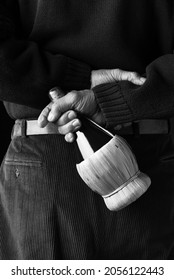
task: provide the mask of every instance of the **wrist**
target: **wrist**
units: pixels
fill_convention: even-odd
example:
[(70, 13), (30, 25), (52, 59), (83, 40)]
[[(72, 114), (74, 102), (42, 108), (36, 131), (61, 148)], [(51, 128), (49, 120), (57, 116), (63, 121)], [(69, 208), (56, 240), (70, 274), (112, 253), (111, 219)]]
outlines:
[(91, 90), (94, 86), (94, 82), (95, 70), (92, 70), (91, 73), (91, 78), (90, 80), (91, 84), (91, 88), (90, 86)]

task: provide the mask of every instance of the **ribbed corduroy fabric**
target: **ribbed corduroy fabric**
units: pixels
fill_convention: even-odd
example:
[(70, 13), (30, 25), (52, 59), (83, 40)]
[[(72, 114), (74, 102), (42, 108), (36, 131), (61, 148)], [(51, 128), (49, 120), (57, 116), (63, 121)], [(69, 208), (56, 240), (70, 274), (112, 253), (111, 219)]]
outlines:
[[(147, 79), (145, 84), (137, 87), (128, 82), (116, 82), (97, 86), (94, 90), (98, 104), (104, 114), (107, 125), (113, 127), (120, 123), (149, 118), (168, 118), (174, 114), (174, 86), (173, 25), (173, 1), (155, 0), (151, 1), (143, 0), (122, 1), (116, 0), (75, 0), (68, 1), (60, 0), (27, 0), (3, 0), (0, 5), (0, 99), (4, 101), (8, 114), (14, 118), (37, 118), (40, 112), (49, 101), (48, 92), (51, 87), (60, 86), (65, 92), (83, 89), (91, 87), (91, 70), (120, 68), (124, 70), (135, 71), (145, 75)], [(65, 142), (63, 137), (50, 135), (43, 136), (23, 137), (13, 139), (1, 166), (0, 181), (0, 259), (166, 259), (174, 258), (174, 180), (173, 176), (174, 160), (173, 132), (168, 135), (126, 137), (136, 156), (140, 169), (150, 176), (152, 184), (148, 192), (134, 203), (119, 212), (112, 212), (107, 209), (101, 197), (90, 190), (78, 176), (75, 165), (81, 158), (76, 144), (70, 145)]]
[[(174, 160), (168, 155), (174, 147), (170, 136), (150, 136), (135, 138), (130, 136), (126, 138), (139, 155), (138, 160), (141, 168), (148, 173), (152, 181), (152, 185), (146, 194), (133, 204), (118, 212), (112, 212), (107, 209), (102, 198), (86, 186), (77, 173), (75, 164), (81, 161), (81, 156), (75, 143), (71, 145), (65, 142), (62, 136), (55, 135), (47, 136), (18, 137), (12, 141), (1, 168), (0, 185), (1, 198), (0, 203), (0, 259), (163, 259), (172, 258), (174, 248), (173, 233), (174, 205), (173, 201), (174, 193), (172, 173), (174, 166)], [(142, 160), (146, 155), (146, 161)], [(158, 155), (160, 150), (160, 158)]]

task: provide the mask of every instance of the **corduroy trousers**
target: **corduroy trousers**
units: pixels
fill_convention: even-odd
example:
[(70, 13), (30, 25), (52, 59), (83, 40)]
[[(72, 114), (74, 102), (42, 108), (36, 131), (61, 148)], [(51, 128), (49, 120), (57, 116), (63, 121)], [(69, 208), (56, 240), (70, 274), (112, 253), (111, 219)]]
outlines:
[(76, 164), (82, 160), (81, 156), (76, 143), (70, 144), (66, 143), (63, 137), (59, 135), (47, 135), (16, 137), (12, 140), (2, 163), (0, 173), (0, 259), (15, 260), (38, 259), (42, 260), (63, 259), (75, 260), (82, 259), (174, 259), (174, 146), (172, 128), (168, 135), (146, 135), (130, 136), (124, 137), (131, 146), (137, 159), (140, 170), (146, 173), (150, 176), (152, 183), (147, 192), (135, 202), (118, 212), (112, 212), (107, 209), (101, 196), (89, 189), (79, 176), (76, 170)]

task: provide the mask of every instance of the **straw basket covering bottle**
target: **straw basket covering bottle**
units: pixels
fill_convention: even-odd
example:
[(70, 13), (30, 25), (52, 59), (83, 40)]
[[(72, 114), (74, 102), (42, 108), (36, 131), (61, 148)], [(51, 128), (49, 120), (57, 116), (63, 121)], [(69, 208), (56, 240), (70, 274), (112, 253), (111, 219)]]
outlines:
[[(78, 173), (86, 184), (94, 191), (102, 196), (107, 207), (113, 211), (117, 211), (125, 207), (140, 197), (148, 188), (151, 182), (150, 178), (145, 174), (139, 171), (138, 165), (135, 157), (131, 149), (127, 143), (122, 137), (115, 135), (115, 136), (90, 120), (83, 119), (82, 124), (83, 129), (77, 133), (77, 143), (82, 155), (84, 159), (83, 161), (76, 165)], [(97, 150), (96, 146), (100, 144), (101, 147)], [(101, 140), (97, 141), (91, 139), (97, 138)]]
[[(80, 131), (76, 132), (77, 136), (77, 144), (84, 160), (76, 165), (78, 173), (86, 184), (94, 191), (102, 196), (108, 209), (115, 211), (120, 210), (139, 198), (148, 188), (151, 182), (150, 178), (145, 174), (139, 171), (135, 156), (126, 142), (122, 137), (115, 135), (115, 136), (108, 131), (92, 121), (92, 120), (79, 116), (82, 122), (82, 127)], [(52, 88), (49, 93), (49, 97), (53, 102), (63, 96), (64, 94), (60, 88)]]

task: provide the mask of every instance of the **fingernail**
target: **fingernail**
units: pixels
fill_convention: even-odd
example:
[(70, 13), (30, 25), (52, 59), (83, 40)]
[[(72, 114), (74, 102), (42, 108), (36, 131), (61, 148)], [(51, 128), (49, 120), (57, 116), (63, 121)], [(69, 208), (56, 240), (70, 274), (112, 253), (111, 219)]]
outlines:
[(58, 93), (54, 90), (50, 90), (49, 92), (49, 96), (52, 101), (54, 101), (58, 99), (59, 98)]
[(75, 128), (76, 127), (80, 126), (80, 124), (79, 120), (75, 120), (75, 122), (74, 120), (72, 124)]
[(74, 137), (73, 136), (69, 136), (71, 137), (68, 137), (67, 141), (68, 139), (68, 142), (72, 143), (74, 141)]
[(55, 87), (51, 89), (50, 88), (49, 95), (50, 99), (53, 101), (55, 101), (60, 98), (64, 96), (63, 92), (59, 89), (60, 88)]
[(48, 117), (48, 121), (53, 121), (54, 117), (55, 116), (51, 113), (49, 113)]
[(40, 116), (38, 119), (38, 123), (40, 127), (41, 126), (47, 121), (45, 117), (44, 116)]
[(143, 84), (144, 83), (146, 79), (142, 77), (141, 76), (140, 80)]
[(40, 117), (39, 115), (38, 122), (39, 124), (43, 122), (45, 119), (43, 115), (41, 115)]
[(68, 118), (71, 120), (75, 118), (76, 116), (75, 112), (72, 111), (68, 114)]

